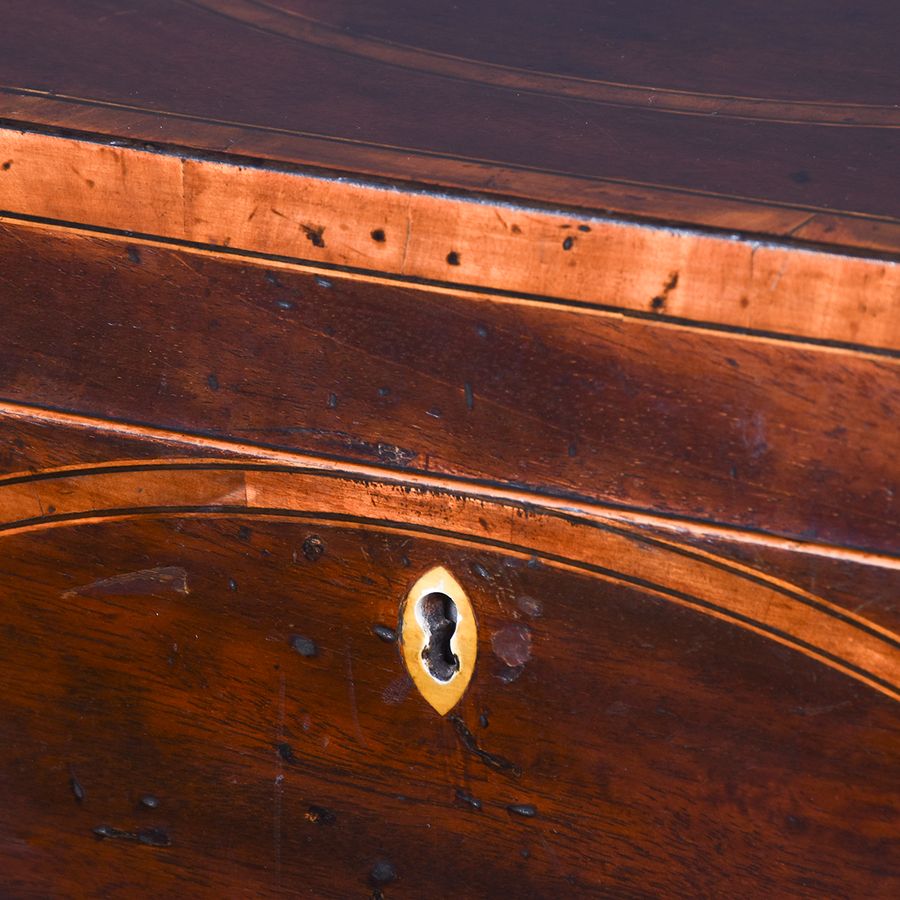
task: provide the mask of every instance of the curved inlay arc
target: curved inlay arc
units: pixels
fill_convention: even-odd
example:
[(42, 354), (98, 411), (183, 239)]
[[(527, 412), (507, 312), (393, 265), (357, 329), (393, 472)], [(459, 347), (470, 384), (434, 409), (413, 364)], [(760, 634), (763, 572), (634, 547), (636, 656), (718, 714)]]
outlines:
[(517, 503), (506, 503), (472, 494), (360, 477), (349, 472), (219, 460), (162, 460), (153, 463), (124, 461), (74, 470), (47, 471), (0, 480), (0, 536), (83, 523), (152, 515), (215, 516), (251, 515), (422, 535), (438, 541), (485, 548), (526, 559), (535, 557), (547, 565), (634, 587), (681, 606), (729, 622), (787, 646), (891, 697), (900, 701), (900, 637), (856, 614), (765, 574), (706, 552), (644, 534), (640, 530)]
[(734, 95), (669, 88), (647, 84), (634, 84), (527, 69), (406, 44), (363, 32), (351, 32), (295, 9), (289, 9), (260, 0), (185, 0), (190, 3), (257, 30), (305, 43), (409, 69), (510, 90), (531, 92), (607, 105), (628, 107), (662, 113), (841, 127), (900, 128), (900, 107), (887, 105), (788, 99)]

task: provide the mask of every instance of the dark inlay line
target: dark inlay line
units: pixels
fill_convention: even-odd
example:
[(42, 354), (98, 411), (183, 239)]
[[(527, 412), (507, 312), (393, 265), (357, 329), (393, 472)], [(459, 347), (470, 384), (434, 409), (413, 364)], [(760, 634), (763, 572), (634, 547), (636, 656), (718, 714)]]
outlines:
[[(525, 84), (497, 83), (481, 77), (414, 65), (366, 52), (365, 44), (374, 44), (386, 49), (396, 48), (405, 53), (440, 61), (448, 59), (472, 69), (497, 70), (519, 78), (551, 80), (580, 87), (616, 89), (653, 94), (714, 101), (734, 101), (773, 107), (801, 107), (819, 110), (854, 109), (897, 114), (897, 107), (889, 105), (852, 102), (801, 100), (722, 94), (628, 82), (619, 83), (581, 76), (569, 76), (537, 69), (526, 69), (472, 57), (447, 54), (425, 47), (393, 41), (365, 31), (344, 33), (354, 37), (362, 49), (350, 49), (332, 43), (287, 32), (249, 18), (229, 13), (213, 4), (195, 0), (180, 0), (186, 4), (270, 37), (275, 37), (412, 73), (468, 84), (491, 90), (642, 111), (708, 118), (711, 111), (703, 109), (675, 108), (554, 91)], [(719, 110), (717, 116), (724, 119), (804, 126), (896, 129), (898, 124), (846, 122), (838, 119), (777, 118), (773, 116), (757, 116)], [(326, 21), (252, 0), (244, 1), (282, 19), (298, 19), (312, 30), (331, 35), (340, 34), (339, 30)]]
[[(93, 225), (74, 221), (55, 219), (0, 209), (0, 217), (8, 219), (63, 228), (73, 228), (97, 234), (132, 238), (171, 246), (211, 252), (241, 259), (263, 260), (394, 281), (401, 285), (429, 287), (468, 292), (490, 297), (538, 302), (563, 309), (596, 311), (634, 319), (742, 336), (764, 338), (802, 347), (813, 345), (900, 360), (900, 350), (827, 338), (813, 337), (670, 315), (656, 310), (647, 311), (597, 302), (574, 300), (542, 294), (509, 290), (463, 282), (455, 282), (332, 263), (325, 261), (274, 254), (214, 244), (195, 242), (184, 239)], [(831, 246), (797, 245), (803, 249), (820, 249), (833, 254), (900, 263), (900, 254), (874, 254)], [(773, 240), (764, 244), (787, 251), (790, 247)]]
[[(714, 528), (734, 534), (733, 540), (740, 540), (743, 534), (787, 540), (813, 548), (848, 549), (844, 546), (804, 540), (789, 532), (772, 532), (757, 526), (731, 523), (682, 513), (652, 510), (643, 507), (606, 500), (600, 501), (593, 497), (550, 485), (535, 484), (513, 480), (508, 481), (447, 473), (440, 473), (412, 466), (399, 469), (393, 464), (368, 458), (361, 464), (359, 458), (317, 450), (313, 452), (284, 445), (250, 440), (230, 448), (216, 448), (216, 452), (230, 452), (244, 458), (250, 447), (282, 453), (293, 452), (325, 461), (348, 465), (365, 465), (371, 468), (399, 474), (405, 473), (428, 478), (439, 477), (443, 480), (469, 486), (499, 490), (515, 490), (530, 494), (536, 499), (526, 507), (544, 510), (541, 499), (548, 498), (600, 507), (613, 511), (651, 515), (662, 520)], [(127, 439), (184, 444), (191, 438), (210, 439), (227, 443), (231, 440), (216, 431), (168, 431), (169, 437), (156, 435), (149, 438), (139, 435), (125, 435)], [(397, 483), (392, 479), (358, 475), (288, 464), (284, 470), (327, 475), (365, 484), (370, 482)], [(94, 413), (84, 413), (96, 419), (99, 427), (111, 423), (130, 427), (163, 430), (153, 423), (122, 418), (99, 419)], [(0, 477), (0, 484), (60, 477), (65, 477), (65, 471), (34, 472), (26, 476)], [(82, 415), (66, 409), (39, 403), (24, 404), (8, 398), (0, 398), (0, 403), (68, 415)], [(877, 547), (862, 545), (848, 545), (852, 550), (900, 560), (900, 556)], [(427, 489), (458, 497), (481, 496), (470, 492), (434, 486)], [(110, 466), (102, 471), (133, 471), (136, 464), (124, 466)], [(91, 474), (100, 469), (96, 466), (88, 469), (70, 469), (70, 473)], [(514, 501), (502, 501), (491, 497), (494, 502), (516, 505)], [(242, 467), (252, 468), (254, 464), (248, 463)], [(278, 463), (270, 463), (270, 467), (277, 467)]]
[[(756, 206), (823, 213), (879, 222), (900, 223), (897, 217), (849, 210), (710, 191), (636, 180), (596, 176), (570, 171), (538, 168), (524, 164), (451, 154), (425, 148), (412, 148), (313, 132), (306, 132), (176, 112), (158, 110), (132, 105), (52, 93), (38, 90), (0, 84), (0, 93), (37, 98), (67, 104), (128, 111), (160, 118), (173, 118), (215, 126), (236, 127), (250, 131), (283, 135), (369, 149), (392, 151), (430, 159), (490, 166), (500, 169), (550, 176), (596, 184), (612, 184), (617, 186), (647, 189), (670, 194), (733, 201)], [(43, 130), (49, 128), (63, 132), (70, 131), (63, 126), (50, 126), (46, 123), (0, 117), (0, 126), (20, 130), (24, 127)], [(108, 142), (114, 139), (110, 134), (72, 131), (72, 134), (95, 135), (100, 142)], [(137, 140), (136, 145), (141, 149), (153, 150), (153, 146)]]
[[(900, 650), (900, 636), (884, 634), (870, 625), (779, 583), (768, 581), (765, 577), (730, 564), (727, 560), (705, 555), (686, 546), (624, 529), (610, 523), (601, 522), (543, 507), (537, 497), (534, 503), (520, 502), (490, 497), (490, 502), (499, 507), (535, 512), (580, 526), (607, 532), (635, 542), (653, 546), (663, 551), (669, 551), (699, 563), (708, 565), (771, 590), (871, 635)], [(280, 464), (235, 462), (138, 464), (66, 470), (62, 472), (46, 472), (0, 479), (0, 486), (59, 478), (98, 476), (109, 472), (118, 474), (157, 471), (182, 471), (189, 470), (212, 471), (247, 471), (320, 476), (366, 486), (377, 484), (390, 486), (398, 484), (395, 479), (366, 476), (354, 476), (350, 473), (310, 467), (297, 467)], [(475, 493), (435, 486), (423, 488), (429, 493), (466, 501), (485, 501), (484, 497)], [(0, 526), (0, 532), (36, 522), (57, 520), (55, 516), (50, 515)], [(434, 529), (434, 533), (446, 536), (458, 535), (457, 532)], [(252, 507), (228, 507), (228, 509), (252, 510)], [(341, 514), (322, 512), (323, 518)], [(85, 517), (87, 511), (73, 515)], [(471, 540), (480, 541), (479, 537), (471, 535)], [(418, 529), (430, 526), (410, 526)], [(527, 548), (519, 548), (527, 554)]]
[[(204, 506), (125, 508), (90, 511), (90, 519), (102, 518), (193, 515), (250, 516), (281, 517), (291, 519), (325, 521), (419, 533), (461, 542), (501, 549), (561, 564), (681, 600), (688, 605), (720, 614), (723, 618), (742, 623), (777, 638), (786, 645), (804, 649), (894, 693), (900, 687), (819, 647), (774, 627), (695, 596), (652, 581), (604, 567), (500, 540), (458, 533), (442, 529), (399, 521), (337, 513), (213, 505)], [(77, 522), (88, 517), (84, 512), (37, 517), (0, 526), (0, 532), (39, 524)], [(873, 631), (873, 636), (890, 643), (886, 636)], [(866, 632), (865, 625), (850, 623)]]

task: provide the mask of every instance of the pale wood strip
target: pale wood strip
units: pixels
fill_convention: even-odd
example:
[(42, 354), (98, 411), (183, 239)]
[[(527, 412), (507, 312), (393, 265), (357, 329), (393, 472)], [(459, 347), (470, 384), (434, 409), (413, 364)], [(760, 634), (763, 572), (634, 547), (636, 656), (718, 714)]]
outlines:
[(894, 261), (853, 256), (784, 244), (764, 243), (727, 234), (709, 234), (437, 193), (408, 190), (341, 178), (258, 168), (33, 133), (0, 130), (0, 209), (15, 213), (244, 251), (439, 283), (483, 288), (721, 326), (896, 350), (900, 349), (900, 317), (895, 313), (900, 290), (900, 264)]

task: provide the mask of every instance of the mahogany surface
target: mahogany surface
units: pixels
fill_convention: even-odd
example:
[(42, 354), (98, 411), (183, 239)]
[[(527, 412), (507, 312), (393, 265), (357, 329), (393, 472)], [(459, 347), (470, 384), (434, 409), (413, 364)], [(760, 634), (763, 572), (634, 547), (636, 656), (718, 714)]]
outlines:
[[(165, 0), (38, 0), (6, 10), (0, 41), (2, 116), (123, 137), (527, 196), (562, 203), (719, 225), (722, 216), (744, 222), (747, 230), (786, 234), (805, 229), (810, 239), (840, 242), (861, 226), (870, 240), (883, 229), (898, 249), (896, 173), (900, 42), (896, 6), (884, 0), (795, 0), (791, 4), (693, 2), (686, 7), (651, 0), (554, 4), (531, 2), (457, 3), (445, 9), (432, 4), (293, 0)], [(851, 221), (830, 221), (836, 212)]]
[[(900, 892), (900, 205), (897, 190), (900, 10), (884, 0), (720, 3), (355, 2), (347, 0), (34, 0), (4, 9), (0, 37), (0, 897), (92, 897), (896, 897)], [(463, 590), (476, 626), (470, 683), (445, 716), (433, 708), (405, 622), (420, 578), (439, 567)]]

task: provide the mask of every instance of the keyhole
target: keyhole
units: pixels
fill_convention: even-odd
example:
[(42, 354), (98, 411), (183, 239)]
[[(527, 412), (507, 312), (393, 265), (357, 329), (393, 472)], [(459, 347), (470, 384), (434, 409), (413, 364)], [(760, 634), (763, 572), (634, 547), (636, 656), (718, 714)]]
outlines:
[(458, 658), (451, 648), (451, 640), (456, 631), (458, 618), (456, 605), (450, 596), (441, 592), (431, 592), (420, 599), (420, 610), (428, 643), (422, 652), (422, 657), (431, 675), (440, 682), (447, 682), (458, 672), (460, 665)]

